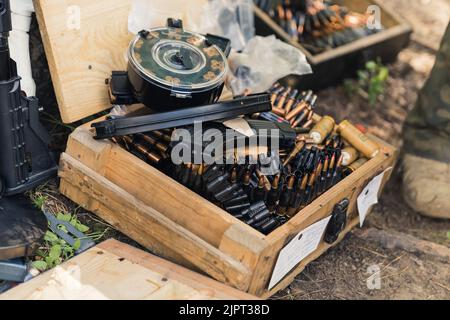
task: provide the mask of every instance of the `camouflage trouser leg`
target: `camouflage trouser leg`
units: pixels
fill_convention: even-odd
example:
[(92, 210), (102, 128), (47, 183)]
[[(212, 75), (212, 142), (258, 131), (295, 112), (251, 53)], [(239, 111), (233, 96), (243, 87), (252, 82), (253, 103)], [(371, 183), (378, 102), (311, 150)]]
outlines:
[(404, 129), (405, 152), (414, 155), (444, 162), (450, 163), (450, 24), (449, 24), (437, 57), (436, 63), (429, 79), (419, 95), (419, 99), (415, 108), (407, 118)]

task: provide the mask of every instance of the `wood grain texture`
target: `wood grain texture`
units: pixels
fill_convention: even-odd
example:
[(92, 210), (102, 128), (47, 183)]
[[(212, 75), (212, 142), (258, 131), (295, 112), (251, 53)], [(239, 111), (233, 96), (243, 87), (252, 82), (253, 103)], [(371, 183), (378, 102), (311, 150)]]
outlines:
[[(130, 158), (130, 154), (117, 145), (107, 141), (98, 141), (93, 139), (93, 134), (88, 125), (77, 128), (70, 137), (68, 143), (67, 153), (84, 164), (91, 169), (98, 172), (114, 184), (119, 186), (135, 197), (142, 200), (146, 204), (169, 218), (180, 226), (189, 228), (191, 232), (201, 237), (215, 247), (219, 247), (228, 229), (234, 225), (240, 222), (230, 215), (202, 197), (193, 193), (188, 189), (148, 164), (135, 157)], [(261, 235), (245, 224), (242, 228), (246, 234), (256, 242)], [(195, 223), (195, 221), (202, 221), (209, 220), (209, 224)]]
[[(126, 50), (132, 37), (127, 28), (128, 15), (131, 7), (131, 0), (34, 0), (37, 17), (61, 114), (63, 122), (71, 123), (111, 107), (108, 90), (104, 80), (110, 78), (112, 70), (126, 70)], [(80, 22), (78, 29), (76, 18), (79, 12)]]
[(84, 253), (66, 262), (62, 266), (45, 273), (30, 281), (15, 288), (0, 296), (0, 300), (99, 300), (223, 300), (253, 300), (255, 297), (232, 288), (145, 252), (114, 240), (108, 240)]
[[(237, 287), (257, 296), (267, 298), (274, 294), (288, 284), (310, 263), (331, 247), (323, 242), (315, 252), (287, 275), (276, 288), (268, 291), (268, 285), (280, 251), (293, 237), (309, 226), (330, 215), (335, 204), (346, 198), (350, 199), (349, 216), (349, 226), (341, 236), (340, 240), (359, 222), (356, 206), (356, 198), (371, 179), (389, 167), (394, 166), (397, 158), (397, 150), (375, 137), (371, 138), (383, 148), (379, 155), (316, 200), (286, 224), (266, 237), (182, 186), (173, 180), (117, 146), (105, 141), (95, 141), (89, 123), (77, 129), (70, 137), (67, 152), (63, 157), (60, 171), (62, 193), (88, 210), (92, 211), (144, 246), (156, 253), (182, 265), (203, 271), (218, 280)], [(389, 179), (391, 172), (385, 175), (385, 182)]]
[[(250, 272), (243, 264), (222, 252), (213, 246), (147, 205), (94, 171), (67, 154), (62, 154), (60, 164), (60, 176), (64, 182), (69, 184), (76, 189), (77, 193), (68, 193), (75, 190), (61, 188), (61, 192), (88, 210), (93, 211), (106, 221), (131, 238), (148, 248), (160, 252), (165, 256), (174, 251), (186, 261), (218, 280), (245, 291), (249, 288)], [(103, 210), (104, 206), (110, 210)], [(166, 254), (166, 248), (170, 249)], [(88, 202), (79, 202), (83, 200)]]

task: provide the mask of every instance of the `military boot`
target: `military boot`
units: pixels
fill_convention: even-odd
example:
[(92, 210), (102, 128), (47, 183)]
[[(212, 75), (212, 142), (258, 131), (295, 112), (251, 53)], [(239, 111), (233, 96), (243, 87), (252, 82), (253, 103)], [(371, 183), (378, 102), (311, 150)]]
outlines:
[(407, 118), (404, 129), (404, 148), (403, 167), (404, 171), (403, 188), (403, 195), (406, 202), (416, 211), (430, 217), (450, 219), (450, 24), (437, 56), (436, 62), (429, 79), (420, 93), (418, 102), (415, 108)]

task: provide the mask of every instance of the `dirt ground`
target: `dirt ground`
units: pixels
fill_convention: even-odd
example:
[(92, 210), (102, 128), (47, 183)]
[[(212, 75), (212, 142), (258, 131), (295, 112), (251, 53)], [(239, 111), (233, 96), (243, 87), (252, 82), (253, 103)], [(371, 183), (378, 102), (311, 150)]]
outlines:
[[(410, 253), (400, 249), (388, 249), (350, 234), (343, 242), (309, 265), (290, 287), (276, 295), (275, 299), (307, 300), (314, 299), (450, 299), (450, 275), (449, 261), (434, 257), (425, 253)], [(383, 0), (384, 5), (393, 7), (413, 25), (415, 32), (411, 45), (400, 54), (398, 61), (389, 67), (390, 73), (386, 91), (381, 102), (372, 108), (362, 102), (357, 98), (349, 99), (346, 95), (343, 86), (319, 92), (318, 113), (331, 114), (341, 119), (347, 118), (367, 126), (369, 131), (398, 147), (402, 146), (401, 132), (403, 123), (407, 114), (414, 106), (418, 92), (426, 80), (434, 64), (435, 51), (446, 27), (450, 16), (450, 3), (445, 0), (439, 1), (425, 0), (421, 1)], [(365, 227), (403, 233), (450, 248), (450, 221), (442, 221), (424, 217), (410, 209), (403, 200), (400, 194), (401, 186), (401, 165), (399, 165)], [(370, 289), (371, 275), (374, 270), (380, 270), (380, 288)]]
[[(351, 233), (344, 241), (307, 267), (305, 271), (286, 289), (277, 294), (273, 299), (294, 300), (329, 299), (450, 299), (450, 274), (449, 261), (425, 252), (412, 253), (398, 248), (390, 249)], [(371, 107), (356, 97), (348, 98), (342, 85), (319, 92), (319, 96), (317, 110), (319, 114), (329, 114), (339, 119), (347, 118), (354, 122), (364, 124), (369, 131), (397, 147), (402, 145), (401, 133), (404, 120), (416, 101), (418, 92), (423, 85), (434, 64), (434, 55), (450, 15), (450, 2), (446, 0), (381, 0), (387, 6), (396, 8), (397, 12), (409, 20), (415, 29), (414, 40), (409, 47), (400, 54), (397, 62), (389, 66), (390, 73), (385, 94), (376, 106)], [(404, 202), (399, 192), (401, 188), (401, 166), (398, 166), (381, 199), (366, 223), (365, 227), (391, 232), (400, 232), (450, 248), (450, 221), (439, 221), (423, 217), (409, 208)], [(92, 231), (105, 230), (104, 238), (114, 237), (122, 241), (139, 246), (131, 240), (109, 227), (89, 213), (79, 213), (80, 220), (90, 226)], [(63, 211), (73, 212), (77, 207), (58, 193), (56, 182), (52, 182), (44, 189), (47, 196), (59, 206), (66, 206)], [(46, 122), (53, 135), (63, 140), (70, 127), (62, 127), (51, 109), (46, 116)], [(50, 92), (47, 85), (37, 90), (43, 94)], [(45, 73), (37, 76), (48, 80), (49, 75)], [(43, 97), (45, 101), (54, 101), (54, 97)], [(58, 143), (59, 149), (63, 149), (63, 143)], [(376, 278), (368, 278), (375, 272)]]

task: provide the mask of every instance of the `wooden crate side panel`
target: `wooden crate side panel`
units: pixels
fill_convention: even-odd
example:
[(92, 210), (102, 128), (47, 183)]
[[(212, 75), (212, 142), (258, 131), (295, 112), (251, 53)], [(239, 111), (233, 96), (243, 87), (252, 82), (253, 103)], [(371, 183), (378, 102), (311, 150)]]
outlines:
[(105, 177), (148, 205), (178, 224), (204, 239), (212, 245), (218, 248), (224, 237), (227, 230), (234, 225), (241, 225), (247, 234), (257, 241), (260, 234), (233, 217), (209, 201), (188, 189), (158, 170), (130, 154), (118, 146), (113, 145), (106, 164)]
[[(115, 226), (120, 226), (120, 230), (132, 239), (142, 241), (144, 246), (158, 246), (162, 243), (166, 243), (185, 260), (221, 282), (231, 285), (243, 291), (247, 291), (250, 279), (250, 270), (242, 264), (175, 223), (160, 213), (148, 206), (95, 172), (68, 155), (64, 153), (61, 158), (60, 171), (60, 177), (81, 190), (85, 194), (107, 207), (113, 212), (112, 216), (108, 215), (98, 207), (97, 214), (106, 221)], [(153, 237), (157, 243), (153, 244), (147, 241), (147, 236)], [(76, 203), (80, 199), (73, 199)]]
[[(237, 225), (253, 238), (256, 243), (262, 235), (233, 217), (207, 200), (191, 191), (156, 169), (111, 142), (94, 140), (90, 123), (76, 129), (69, 138), (66, 153), (70, 155), (126, 191), (166, 216), (178, 224), (194, 233), (218, 248), (226, 236), (227, 229)], [(208, 224), (202, 223), (209, 220)]]
[(208, 277), (202, 276), (197, 273), (179, 266), (166, 260), (148, 254), (143, 251), (127, 245), (124, 245), (115, 240), (109, 240), (99, 245), (100, 248), (105, 250), (110, 251), (135, 263), (137, 263), (149, 269), (159, 273), (166, 278), (181, 282), (198, 291), (208, 297), (219, 299), (255, 299), (255, 297), (216, 281)]
[[(325, 253), (331, 248), (336, 246), (344, 240), (347, 234), (359, 224), (359, 218), (355, 218), (348, 223), (346, 228), (340, 235), (338, 239), (334, 244), (330, 245), (324, 242), (321, 242), (317, 250), (305, 259), (294, 269), (278, 284), (271, 290), (269, 291), (267, 287), (269, 285), (266, 286), (264, 291), (258, 296), (263, 299), (267, 299), (289, 286), (299, 274), (303, 272), (307, 265), (316, 260)], [(269, 279), (272, 275), (271, 273)]]
[(104, 175), (106, 170), (105, 164), (110, 153), (111, 149), (111, 144), (103, 141), (97, 141), (93, 139), (93, 135), (87, 126), (83, 126), (78, 128), (69, 136), (66, 151), (65, 152), (99, 174)]
[(111, 107), (107, 86), (104, 79), (110, 78), (112, 70), (126, 70), (125, 53), (132, 36), (127, 29), (128, 16), (132, 0), (34, 0), (38, 20), (60, 109), (62, 118), (65, 123), (71, 123)]
[(267, 249), (270, 244), (268, 242), (262, 233), (259, 238), (248, 233), (247, 230), (240, 225), (237, 224), (230, 227), (226, 232), (219, 247), (219, 250), (229, 255), (247, 266), (253, 273), (258, 272), (257, 267), (260, 260), (261, 256)]
[[(116, 212), (93, 198), (88, 193), (84, 193), (79, 187), (73, 185), (65, 179), (62, 179), (60, 189), (62, 194), (78, 204), (83, 208), (95, 214), (100, 217), (113, 227), (119, 230), (120, 222), (116, 217)], [(186, 260), (168, 244), (161, 243), (150, 234), (142, 235), (141, 230), (136, 233), (135, 241), (146, 247), (148, 249), (152, 251), (152, 253), (158, 256), (163, 256), (169, 259), (173, 262), (183, 266), (192, 270), (199, 270), (196, 266)], [(127, 232), (126, 230), (120, 232), (124, 233)]]
[(0, 299), (73, 299), (85, 300), (90, 299), (135, 299), (142, 300), (209, 299), (255, 299), (255, 297), (229, 287), (211, 279), (188, 270), (138, 249), (111, 239), (64, 263), (63, 265), (9, 291), (0, 297)]

